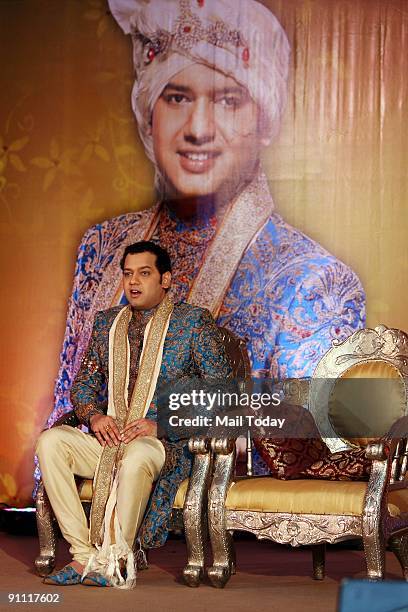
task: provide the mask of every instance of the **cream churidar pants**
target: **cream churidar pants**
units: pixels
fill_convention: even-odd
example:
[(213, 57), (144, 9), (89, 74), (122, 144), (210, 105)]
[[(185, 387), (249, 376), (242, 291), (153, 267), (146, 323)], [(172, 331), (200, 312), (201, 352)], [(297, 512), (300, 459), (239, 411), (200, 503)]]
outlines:
[[(102, 448), (96, 438), (77, 429), (66, 425), (62, 425), (43, 432), (38, 440), (36, 452), (38, 456), (44, 486), (61, 530), (63, 536), (70, 545), (70, 552), (74, 560), (86, 565), (89, 558), (95, 551), (89, 542), (89, 531), (85, 514), (77, 490), (74, 475), (89, 479), (93, 479)], [(117, 512), (123, 535), (131, 550), (137, 532), (141, 524), (151, 491), (152, 484), (158, 477), (165, 461), (165, 451), (161, 442), (155, 437), (141, 437), (127, 444), (120, 469), (117, 499)]]

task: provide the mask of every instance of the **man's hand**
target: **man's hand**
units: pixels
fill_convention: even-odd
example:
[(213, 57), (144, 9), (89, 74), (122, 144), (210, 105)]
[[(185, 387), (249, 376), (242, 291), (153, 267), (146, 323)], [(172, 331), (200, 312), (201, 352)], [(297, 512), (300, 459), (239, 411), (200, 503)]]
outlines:
[(138, 419), (127, 424), (122, 433), (122, 441), (127, 444), (134, 439), (139, 437), (150, 436), (157, 437), (157, 423), (149, 419)]
[(91, 429), (95, 434), (100, 444), (103, 446), (107, 445), (111, 448), (118, 445), (121, 441), (121, 437), (115, 420), (111, 416), (95, 414), (91, 416), (89, 421)]

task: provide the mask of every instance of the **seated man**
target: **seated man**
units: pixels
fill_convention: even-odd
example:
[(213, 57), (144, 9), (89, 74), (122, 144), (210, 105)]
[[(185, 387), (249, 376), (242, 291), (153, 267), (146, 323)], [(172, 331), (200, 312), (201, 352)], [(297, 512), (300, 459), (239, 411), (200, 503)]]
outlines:
[[(232, 372), (218, 329), (208, 311), (182, 302), (174, 304), (167, 293), (171, 283), (171, 263), (167, 252), (156, 244), (144, 241), (127, 246), (122, 257), (123, 287), (129, 305), (111, 308), (96, 315), (91, 339), (72, 388), (71, 398), (78, 420), (90, 428), (90, 434), (65, 424), (43, 432), (36, 447), (46, 491), (64, 537), (69, 543), (73, 560), (69, 565), (45, 579), (45, 583), (66, 585), (83, 583), (88, 585), (133, 587), (135, 583), (135, 561), (132, 550), (135, 537), (139, 537), (140, 547), (160, 546), (166, 541), (167, 525), (178, 486), (190, 473), (192, 459), (185, 440), (171, 441), (157, 438), (157, 400), (159, 389), (163, 384), (188, 376), (197, 376), (208, 381), (231, 378)], [(73, 475), (94, 479), (94, 491), (89, 530)], [(126, 568), (126, 582), (120, 571), (121, 565)], [(148, 509), (152, 486), (157, 480)]]

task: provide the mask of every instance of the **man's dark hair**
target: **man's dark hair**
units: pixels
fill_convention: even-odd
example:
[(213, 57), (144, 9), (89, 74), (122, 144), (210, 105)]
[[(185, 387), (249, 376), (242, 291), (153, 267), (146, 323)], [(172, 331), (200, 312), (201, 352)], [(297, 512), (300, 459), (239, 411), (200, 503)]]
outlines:
[(141, 241), (127, 246), (124, 251), (120, 264), (122, 271), (124, 270), (124, 267), (126, 256), (130, 254), (135, 254), (147, 252), (151, 253), (156, 256), (156, 260), (155, 264), (161, 276), (162, 275), (167, 272), (172, 272), (170, 256), (167, 251), (158, 245), (150, 241)]

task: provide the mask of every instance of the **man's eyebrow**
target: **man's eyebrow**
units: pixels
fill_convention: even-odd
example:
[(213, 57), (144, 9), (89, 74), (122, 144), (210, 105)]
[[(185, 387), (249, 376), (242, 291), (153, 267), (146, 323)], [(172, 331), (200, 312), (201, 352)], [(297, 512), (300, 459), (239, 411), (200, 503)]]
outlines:
[(163, 91), (165, 92), (166, 90), (171, 89), (179, 92), (186, 93), (191, 93), (191, 88), (190, 88), (187, 86), (176, 84), (170, 82), (170, 83), (167, 84)]
[[(142, 270), (147, 269), (151, 270), (152, 268), (153, 267), (147, 264), (145, 265), (137, 267), (136, 270)], [(125, 267), (123, 270), (123, 272), (133, 272), (134, 270), (135, 269)]]

